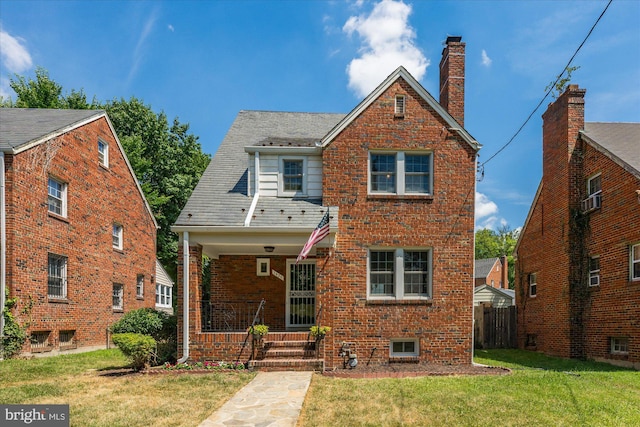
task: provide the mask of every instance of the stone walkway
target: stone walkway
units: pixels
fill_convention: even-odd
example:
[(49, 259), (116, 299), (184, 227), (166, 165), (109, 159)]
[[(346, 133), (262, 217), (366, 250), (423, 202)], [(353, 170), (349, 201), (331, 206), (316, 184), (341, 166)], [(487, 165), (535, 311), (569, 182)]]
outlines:
[(255, 378), (220, 408), (199, 425), (200, 427), (229, 426), (265, 427), (270, 426), (276, 427), (295, 426), (312, 376), (312, 372), (259, 372)]

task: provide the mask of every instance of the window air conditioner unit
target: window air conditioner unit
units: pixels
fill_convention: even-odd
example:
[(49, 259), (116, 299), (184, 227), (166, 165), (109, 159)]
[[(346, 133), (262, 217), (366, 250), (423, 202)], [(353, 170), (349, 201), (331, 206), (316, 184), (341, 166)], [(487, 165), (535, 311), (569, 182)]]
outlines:
[(595, 193), (597, 194), (593, 194), (587, 198), (582, 201), (582, 211), (585, 212), (589, 212), (593, 210), (598, 209), (601, 207), (601, 194), (599, 193)]

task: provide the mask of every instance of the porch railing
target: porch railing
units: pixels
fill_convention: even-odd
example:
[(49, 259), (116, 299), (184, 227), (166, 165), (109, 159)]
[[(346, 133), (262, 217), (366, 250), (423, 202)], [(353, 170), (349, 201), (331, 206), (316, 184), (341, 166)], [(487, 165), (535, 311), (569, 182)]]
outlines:
[(258, 310), (262, 301), (209, 301), (204, 300), (200, 302), (202, 323), (201, 328), (203, 332), (245, 332), (250, 325), (254, 322), (254, 317), (258, 315), (257, 323), (264, 323), (264, 310)]

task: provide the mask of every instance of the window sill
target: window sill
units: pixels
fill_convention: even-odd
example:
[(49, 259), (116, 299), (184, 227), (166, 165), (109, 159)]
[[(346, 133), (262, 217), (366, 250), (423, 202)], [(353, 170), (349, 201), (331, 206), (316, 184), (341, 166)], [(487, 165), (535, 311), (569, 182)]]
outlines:
[(53, 346), (47, 346), (49, 347), (39, 348), (31, 348), (30, 351), (32, 353), (39, 353), (50, 352), (53, 350)]
[(69, 223), (69, 219), (66, 217), (56, 214), (52, 212), (48, 211), (48, 215), (49, 217), (60, 221), (68, 224)]
[(119, 248), (113, 247), (113, 251), (121, 254), (124, 254), (124, 250)]
[(400, 299), (402, 300), (394, 299), (367, 299), (365, 303), (367, 305), (374, 305), (372, 306), (381, 305), (433, 305), (433, 299), (422, 298), (424, 299)]
[(69, 304), (69, 300), (65, 298), (56, 298), (48, 297), (48, 301), (49, 303), (64, 304)]
[(367, 200), (373, 200), (377, 201), (384, 200), (391, 200), (398, 201), (396, 200), (419, 201), (425, 201), (428, 203), (432, 203), (435, 197), (431, 194), (367, 194)]
[(100, 163), (99, 162), (99, 167), (103, 170), (108, 172), (109, 170), (109, 169), (108, 165), (107, 165)]
[(144, 297), (142, 296), (136, 296), (136, 300), (143, 301), (144, 301)]
[(415, 355), (416, 356), (395, 356), (391, 355), (389, 359), (389, 363), (397, 363), (401, 364), (412, 363), (419, 363), (419, 356)]
[(122, 308), (112, 308), (113, 312), (116, 313), (123, 313), (124, 311), (124, 309)]

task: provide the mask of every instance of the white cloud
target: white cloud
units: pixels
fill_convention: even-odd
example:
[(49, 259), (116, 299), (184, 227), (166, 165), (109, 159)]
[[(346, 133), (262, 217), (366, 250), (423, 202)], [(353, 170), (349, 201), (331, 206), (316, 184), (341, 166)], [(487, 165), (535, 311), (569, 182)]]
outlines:
[(137, 73), (139, 67), (142, 61), (145, 52), (144, 47), (145, 47), (145, 43), (152, 31), (157, 17), (157, 11), (155, 8), (147, 19), (139, 36), (138, 41), (134, 50), (133, 55), (133, 59), (132, 66), (129, 72), (128, 81), (129, 83)]
[(168, 24), (168, 27), (167, 28), (172, 32), (176, 31), (175, 30), (173, 26), (174, 25)]
[(21, 73), (32, 67), (32, 58), (28, 51), (24, 45), (24, 40), (20, 38), (14, 37), (0, 28), (0, 56), (3, 66), (12, 73)]
[(488, 67), (491, 65), (492, 61), (492, 59), (487, 55), (486, 50), (483, 49), (481, 53), (482, 59), (482, 65)]
[(402, 64), (418, 81), (425, 75), (429, 62), (415, 43), (416, 33), (407, 21), (413, 9), (401, 1), (384, 0), (376, 4), (369, 15), (351, 16), (342, 28), (350, 36), (356, 32), (362, 40), (361, 55), (351, 61), (347, 68), (347, 73), (349, 77), (349, 87), (359, 96), (366, 96), (396, 68)]
[(494, 230), (499, 226), (507, 225), (507, 221), (505, 219), (498, 216), (499, 210), (497, 204), (492, 201), (483, 193), (475, 192), (475, 211), (476, 229), (490, 229)]

